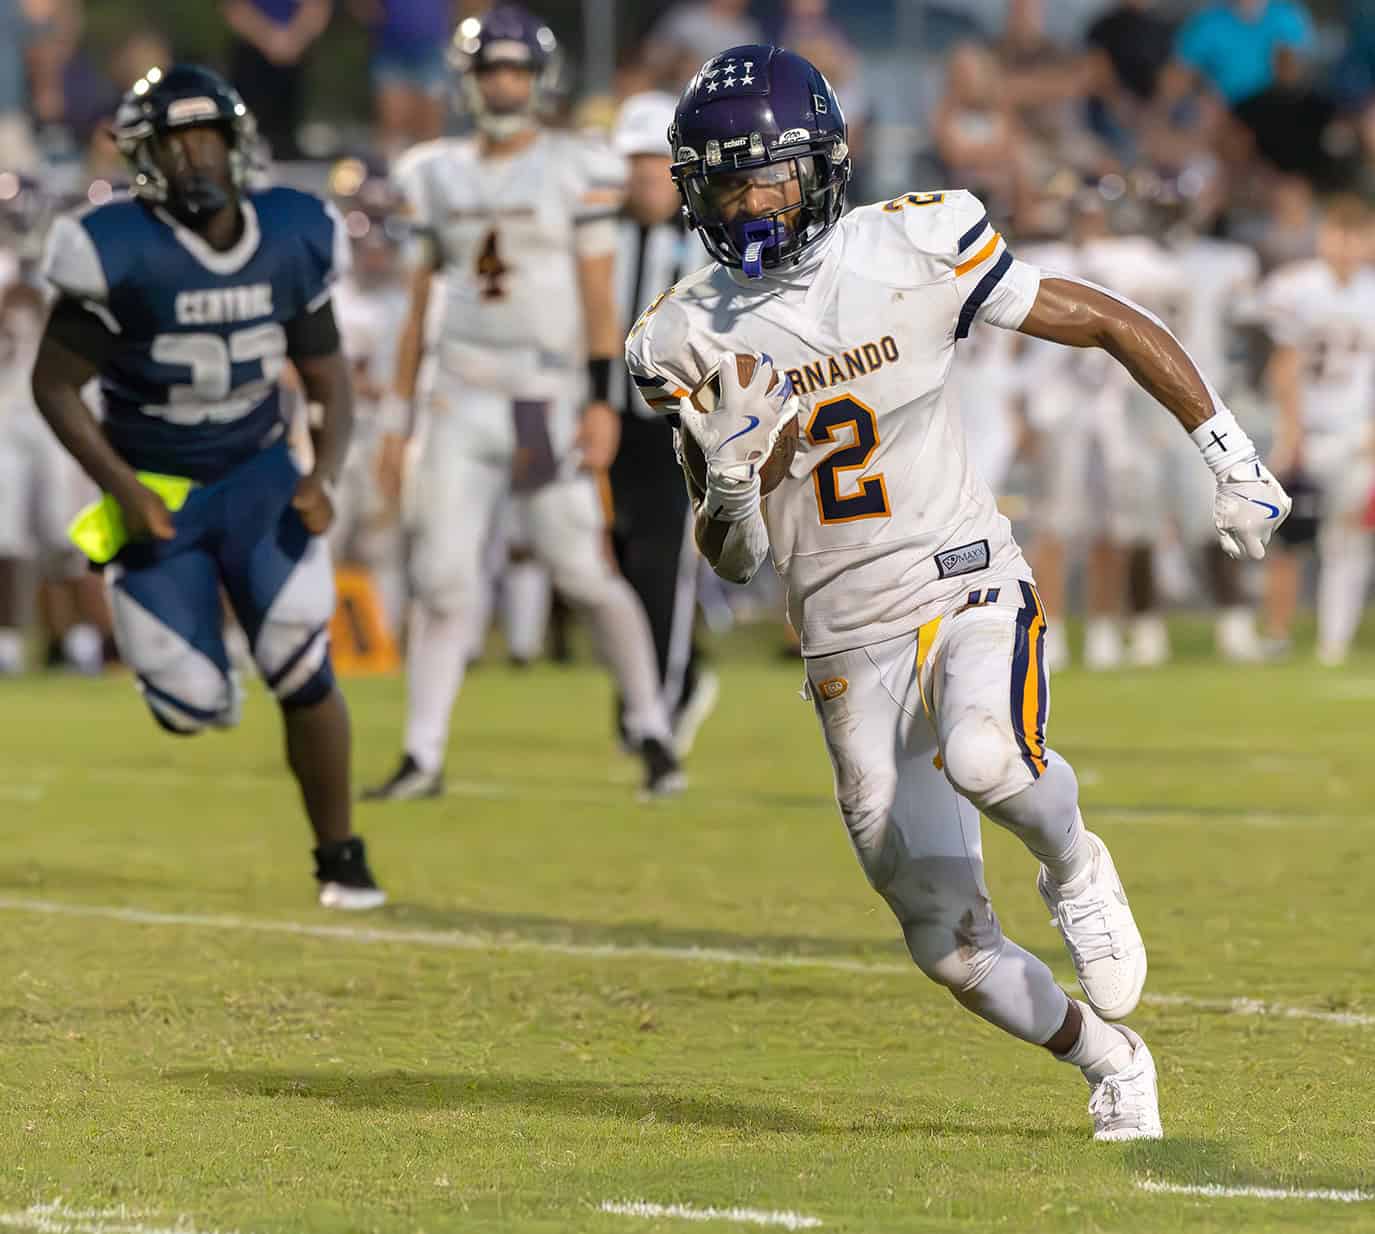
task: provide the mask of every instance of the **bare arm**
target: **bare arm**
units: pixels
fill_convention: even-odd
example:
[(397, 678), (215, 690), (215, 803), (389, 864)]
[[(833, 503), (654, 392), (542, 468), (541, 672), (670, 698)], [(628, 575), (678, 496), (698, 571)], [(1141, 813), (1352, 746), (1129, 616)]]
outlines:
[(118, 496), (138, 483), (133, 469), (114, 451), (95, 416), (82, 399), (80, 391), (97, 373), (97, 369), (83, 357), (49, 337), (45, 337), (40, 345), (31, 379), (32, 391), (37, 407), (57, 438), (101, 490)]
[(420, 368), (424, 353), (426, 320), (428, 312), (434, 274), (433, 266), (426, 264), (415, 269), (411, 274), (408, 313), (398, 340), (394, 376), (394, 394), (408, 404), (415, 399)]
[(315, 453), (314, 474), (327, 483), (336, 480), (344, 463), (352, 433), (354, 417), (352, 385), (347, 363), (341, 353), (337, 351), (326, 355), (293, 357), (293, 362), (299, 374), (307, 399), (322, 408), (321, 425), (314, 435)]
[(114, 497), (123, 511), (127, 530), (132, 538), (147, 536), (170, 540), (175, 533), (172, 517), (162, 499), (140, 482), (133, 468), (114, 451), (99, 422), (81, 398), (80, 390), (99, 370), (85, 358), (47, 335), (41, 342), (31, 380), (36, 406), (58, 439), (102, 491)]
[(1065, 279), (1043, 278), (1033, 307), (1019, 329), (1021, 333), (1069, 346), (1100, 348), (1118, 360), (1144, 390), (1171, 412), (1184, 428), (1191, 432), (1213, 417), (1218, 409), (1202, 374), (1169, 330), (1139, 309), (1093, 287)]
[(623, 333), (614, 297), (614, 252), (578, 256), (578, 278), (584, 325), (586, 351), (590, 371), (596, 374), (590, 400), (584, 410), (577, 440), (584, 466), (592, 470), (605, 470), (614, 461), (620, 441), (620, 418), (607, 401), (605, 387), (609, 380), (610, 366), (621, 353)]
[(1302, 407), (1300, 378), (1302, 365), (1302, 354), (1298, 348), (1287, 345), (1279, 345), (1274, 349), (1266, 369), (1266, 382), (1275, 401), (1279, 413), (1272, 462), (1275, 469), (1281, 473), (1301, 466), (1301, 417)]

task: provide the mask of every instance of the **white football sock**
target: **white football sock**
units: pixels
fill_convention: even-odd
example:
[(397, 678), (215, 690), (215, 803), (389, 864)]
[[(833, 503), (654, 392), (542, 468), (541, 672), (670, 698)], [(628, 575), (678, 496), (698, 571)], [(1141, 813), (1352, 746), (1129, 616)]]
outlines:
[(658, 667), (649, 624), (638, 596), (625, 579), (617, 575), (600, 589), (595, 601), (582, 605), (599, 650), (610, 667), (625, 706), (624, 721), (627, 733), (633, 744), (652, 739), (671, 744), (671, 724), (660, 690)]
[(1086, 871), (1092, 862), (1093, 848), (1085, 839), (1086, 831), (1078, 805), (1078, 782), (1070, 765), (1054, 750), (1046, 750), (1046, 769), (1032, 786), (993, 806), (983, 807), (983, 813), (1018, 836), (1033, 855), (1045, 865), (1053, 878), (1062, 886)]
[(63, 656), (67, 663), (81, 673), (92, 674), (100, 671), (103, 667), (103, 646), (100, 633), (93, 625), (84, 623), (72, 626), (62, 638)]
[(1042, 1045), (1056, 1033), (1064, 1022), (1069, 1000), (1044, 962), (1004, 937), (998, 958), (985, 977), (971, 989), (953, 992), (958, 1001), (977, 1015), (1014, 1036), (1031, 1044)]
[(1075, 1000), (1083, 1018), (1081, 1032), (1074, 1046), (1065, 1054), (1055, 1056), (1060, 1060), (1079, 1067), (1090, 1085), (1095, 1085), (1108, 1076), (1123, 1070), (1130, 1065), (1133, 1052), (1132, 1046), (1122, 1032), (1101, 1019), (1093, 1009), (1083, 1002)]
[(552, 594), (552, 587), (548, 571), (537, 560), (512, 562), (507, 568), (503, 577), (502, 610), (507, 648), (513, 658), (528, 661), (537, 659), (543, 647), (547, 630)]
[(1120, 623), (1115, 617), (1092, 617), (1085, 623), (1084, 666), (1095, 671), (1114, 669), (1121, 665), (1123, 653)]
[(440, 613), (417, 601), (412, 607), (407, 660), (408, 699), (405, 749), (425, 772), (437, 771), (443, 764), (448, 738), (452, 709), (463, 680), (470, 640), (468, 624), (462, 612)]
[(21, 631), (13, 628), (0, 628), (0, 675), (17, 675), (24, 670), (24, 639)]
[(1319, 540), (1319, 563), (1316, 601), (1319, 657), (1326, 663), (1340, 663), (1346, 656), (1360, 621), (1369, 577), (1372, 540), (1368, 534), (1343, 527), (1327, 527)]

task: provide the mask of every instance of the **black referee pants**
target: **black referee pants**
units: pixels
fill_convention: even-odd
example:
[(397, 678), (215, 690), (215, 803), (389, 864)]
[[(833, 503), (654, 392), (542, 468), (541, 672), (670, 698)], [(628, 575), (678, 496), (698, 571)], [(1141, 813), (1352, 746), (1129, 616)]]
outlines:
[(642, 601), (652, 631), (665, 702), (672, 718), (695, 687), (699, 656), (694, 637), (698, 560), (691, 533), (691, 507), (673, 448), (671, 427), (661, 418), (649, 419), (630, 413), (623, 415), (620, 450), (610, 470), (614, 512), (612, 538), (619, 567)]

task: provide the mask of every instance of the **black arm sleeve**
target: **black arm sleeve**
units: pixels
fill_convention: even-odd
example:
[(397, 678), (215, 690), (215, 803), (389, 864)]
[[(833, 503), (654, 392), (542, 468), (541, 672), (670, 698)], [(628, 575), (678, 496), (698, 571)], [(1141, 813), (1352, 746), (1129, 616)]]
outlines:
[(335, 354), (340, 348), (340, 338), (330, 299), (312, 312), (304, 313), (286, 324), (287, 348), (289, 358), (308, 358)]
[(68, 350), (85, 359), (95, 368), (103, 369), (119, 347), (119, 339), (99, 316), (73, 297), (62, 295), (53, 306), (46, 328), (46, 334)]

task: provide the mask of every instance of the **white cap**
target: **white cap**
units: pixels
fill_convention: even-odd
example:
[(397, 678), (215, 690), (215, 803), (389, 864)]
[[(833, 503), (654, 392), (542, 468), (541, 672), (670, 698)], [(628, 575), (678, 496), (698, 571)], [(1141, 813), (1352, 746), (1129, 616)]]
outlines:
[(623, 156), (646, 155), (671, 156), (667, 134), (676, 112), (676, 100), (666, 92), (648, 91), (627, 98), (620, 109), (613, 135), (614, 149)]

